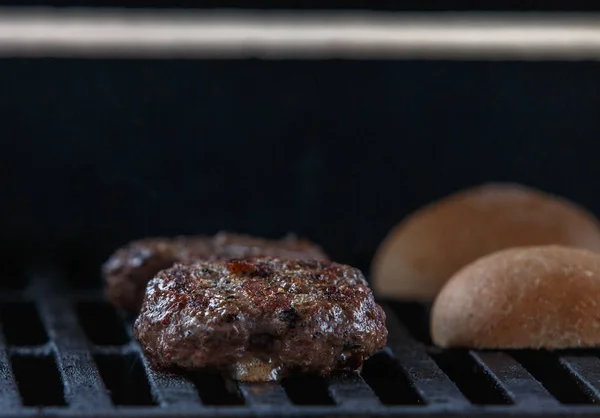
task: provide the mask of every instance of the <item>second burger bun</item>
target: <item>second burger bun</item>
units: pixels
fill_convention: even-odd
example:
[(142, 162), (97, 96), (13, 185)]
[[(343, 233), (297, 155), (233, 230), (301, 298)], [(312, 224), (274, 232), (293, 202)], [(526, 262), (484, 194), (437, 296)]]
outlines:
[(600, 346), (600, 255), (589, 251), (557, 246), (543, 246), (509, 249), (486, 256), (467, 266), (451, 278), (438, 295), (432, 309), (431, 318), (431, 331), (433, 342), (442, 347), (462, 347), (488, 349), (552, 349)]
[(388, 234), (376, 253), (371, 270), (372, 285), (377, 295), (407, 300), (432, 301), (446, 281), (459, 269), (482, 256), (510, 247), (546, 245), (553, 244), (583, 248), (600, 252), (600, 228), (597, 219), (583, 208), (572, 202), (522, 185), (506, 183), (490, 183), (456, 193), (431, 204), (411, 214)]

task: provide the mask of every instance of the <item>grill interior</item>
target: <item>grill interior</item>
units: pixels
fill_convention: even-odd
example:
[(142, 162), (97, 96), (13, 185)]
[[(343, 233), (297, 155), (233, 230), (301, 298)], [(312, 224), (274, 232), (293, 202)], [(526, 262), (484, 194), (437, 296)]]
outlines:
[(389, 343), (387, 348), (367, 361), (360, 375), (342, 375), (324, 379), (317, 376), (292, 376), (279, 383), (257, 384), (236, 383), (210, 373), (195, 373), (183, 376), (152, 369), (131, 337), (131, 320), (123, 317), (104, 301), (101, 290), (75, 290), (56, 274), (35, 274), (20, 290), (11, 284), (0, 293), (0, 416), (24, 416), (53, 414), (57, 416), (188, 416), (211, 415), (228, 416), (285, 415), (306, 416), (439, 416), (449, 414), (499, 416), (539, 415), (600, 416), (600, 360), (600, 350), (573, 350), (561, 352), (440, 350), (430, 344), (427, 329), (428, 307), (416, 304), (382, 303), (388, 317)]

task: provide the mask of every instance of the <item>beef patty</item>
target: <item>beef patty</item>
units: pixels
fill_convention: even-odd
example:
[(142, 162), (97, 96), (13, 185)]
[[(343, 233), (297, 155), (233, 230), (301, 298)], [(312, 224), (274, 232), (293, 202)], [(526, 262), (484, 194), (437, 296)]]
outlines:
[(214, 236), (198, 236), (167, 238), (150, 238), (134, 241), (116, 251), (103, 266), (102, 270), (106, 283), (106, 295), (110, 302), (117, 307), (133, 313), (139, 312), (147, 284), (160, 270), (170, 267), (176, 262), (188, 263), (207, 260), (244, 258), (260, 256), (272, 256), (296, 259), (328, 259), (320, 247), (310, 241), (289, 236), (279, 240), (271, 240), (244, 235), (221, 232)]
[(134, 333), (152, 362), (163, 367), (178, 367), (186, 369), (211, 368), (218, 369), (228, 376), (241, 381), (264, 381), (277, 380), (295, 370), (327, 375), (336, 370), (349, 371), (359, 369), (364, 360), (385, 346), (387, 337), (384, 311), (375, 302), (371, 291), (361, 272), (352, 267), (327, 261), (307, 260), (290, 260), (268, 257), (244, 260), (203, 262), (189, 265), (179, 264), (162, 271), (149, 283), (141, 312), (134, 325)]

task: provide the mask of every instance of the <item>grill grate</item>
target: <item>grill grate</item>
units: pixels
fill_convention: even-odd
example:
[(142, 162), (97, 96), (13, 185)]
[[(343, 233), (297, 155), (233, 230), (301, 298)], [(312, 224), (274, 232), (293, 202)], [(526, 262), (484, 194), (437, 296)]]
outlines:
[(153, 369), (132, 339), (130, 321), (122, 317), (107, 304), (99, 291), (72, 291), (57, 275), (35, 275), (24, 289), (8, 288), (0, 294), (0, 416), (26, 417), (34, 415), (128, 417), (212, 416), (231, 417), (288, 415), (293, 416), (517, 416), (600, 416), (600, 372), (599, 352), (592, 350), (551, 353), (522, 351), (506, 352), (454, 350), (441, 350), (431, 346), (427, 334), (427, 307), (413, 304), (383, 303), (388, 319), (389, 343), (387, 348), (366, 362), (361, 374), (324, 379), (316, 376), (296, 376), (285, 379), (282, 383), (249, 384), (226, 381), (217, 375), (204, 373), (177, 375)]

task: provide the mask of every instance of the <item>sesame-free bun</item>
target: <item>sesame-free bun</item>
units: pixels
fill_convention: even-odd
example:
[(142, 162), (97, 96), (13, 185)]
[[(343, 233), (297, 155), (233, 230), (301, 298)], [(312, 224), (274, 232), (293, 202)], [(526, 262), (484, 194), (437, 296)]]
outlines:
[(600, 346), (600, 255), (590, 251), (558, 246), (539, 246), (508, 249), (483, 257), (459, 271), (447, 282), (436, 299), (431, 312), (431, 332), (434, 343), (442, 347), (460, 347), (509, 349), (540, 348), (551, 349)]
[(445, 282), (459, 269), (480, 257), (502, 249), (519, 246), (549, 245), (553, 244), (583, 248), (600, 252), (600, 228), (597, 219), (583, 208), (568, 200), (517, 184), (491, 183), (461, 191), (426, 206), (410, 215), (390, 232), (379, 247), (372, 264), (371, 273), (372, 284), (377, 295), (407, 300), (432, 301)]

